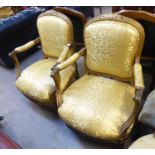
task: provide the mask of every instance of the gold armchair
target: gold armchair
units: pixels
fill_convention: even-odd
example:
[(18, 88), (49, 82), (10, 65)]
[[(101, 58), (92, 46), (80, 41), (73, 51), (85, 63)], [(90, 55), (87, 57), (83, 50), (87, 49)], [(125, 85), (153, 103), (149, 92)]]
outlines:
[[(73, 37), (73, 27), (71, 22), (69, 18), (63, 14), (52, 10), (43, 13), (38, 17), (37, 24), (38, 29), (40, 37), (22, 46), (17, 48), (12, 52), (11, 51), (10, 56), (14, 59), (17, 69), (17, 76), (16, 87), (26, 96), (32, 100), (36, 101), (41, 104), (46, 105), (51, 105), (55, 100), (55, 84), (53, 80), (50, 76), (51, 68), (53, 66), (55, 66), (62, 62), (67, 58), (73, 54), (74, 50), (73, 45), (72, 47)], [(17, 56), (17, 54), (23, 52), (28, 52), (26, 51), (39, 43), (41, 43), (43, 52), (44, 58), (43, 60), (40, 60), (26, 68), (20, 75), (20, 65)], [(72, 65), (64, 70), (60, 73), (60, 78), (63, 79), (61, 85), (61, 89), (63, 90), (67, 86), (71, 79), (75, 74), (76, 70), (76, 65)]]
[[(110, 14), (108, 15), (101, 15), (90, 20), (86, 23), (84, 31), (85, 47), (62, 63), (52, 68), (51, 76), (54, 78), (56, 85), (58, 112), (61, 118), (70, 126), (88, 136), (107, 141), (124, 141), (131, 131), (139, 113), (140, 101), (144, 86), (141, 66), (139, 60), (144, 40), (144, 31), (142, 27), (138, 22), (123, 16), (114, 14)], [(60, 88), (61, 83), (59, 72), (74, 64), (81, 55), (84, 55), (86, 72), (81, 78), (62, 91)]]

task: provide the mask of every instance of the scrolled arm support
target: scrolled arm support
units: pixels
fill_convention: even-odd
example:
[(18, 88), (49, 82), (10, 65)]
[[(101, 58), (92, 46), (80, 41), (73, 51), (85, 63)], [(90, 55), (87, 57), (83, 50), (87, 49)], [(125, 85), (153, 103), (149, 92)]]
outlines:
[(56, 94), (57, 102), (57, 106), (60, 107), (63, 102), (61, 89), (60, 85), (61, 81), (59, 71), (60, 71), (66, 68), (75, 63), (76, 63), (76, 62), (80, 56), (84, 55), (85, 54), (85, 50), (87, 49), (83, 48), (80, 50), (80, 51), (74, 54), (65, 61), (59, 64), (53, 66), (51, 69), (52, 73), (51, 71), (51, 77), (54, 79), (56, 87)]
[(17, 56), (18, 53), (22, 53), (25, 52), (33, 47), (39, 43), (40, 43), (40, 38), (38, 38), (34, 40), (29, 42), (24, 45), (21, 46), (14, 49), (15, 50), (10, 53), (9, 54), (10, 57), (14, 60), (16, 68), (16, 77), (18, 78), (20, 75), (20, 64), (18, 59)]
[(64, 48), (56, 63), (59, 64), (66, 60), (67, 57), (71, 46), (71, 44), (67, 44)]
[(135, 95), (134, 99), (136, 103), (135, 106), (134, 110), (133, 112), (129, 118), (123, 125), (120, 131), (121, 138), (123, 138), (123, 137), (127, 131), (127, 130), (132, 124), (137, 119), (141, 109), (141, 100), (143, 93), (145, 86), (144, 88), (144, 83), (142, 71), (142, 67), (140, 63), (140, 59), (138, 56), (135, 61), (134, 68), (134, 75), (135, 91)]
[(82, 48), (80, 51), (74, 54), (69, 58), (65, 61), (58, 65), (57, 64), (57, 68), (56, 66), (57, 70), (59, 70), (59, 71), (64, 69), (75, 63), (79, 58), (80, 56), (84, 55), (85, 51), (85, 48)]
[(68, 43), (64, 48), (61, 54), (56, 62), (51, 68), (51, 70), (54, 70), (58, 64), (59, 65), (61, 63), (66, 60), (69, 53), (70, 47), (71, 49), (72, 44)]

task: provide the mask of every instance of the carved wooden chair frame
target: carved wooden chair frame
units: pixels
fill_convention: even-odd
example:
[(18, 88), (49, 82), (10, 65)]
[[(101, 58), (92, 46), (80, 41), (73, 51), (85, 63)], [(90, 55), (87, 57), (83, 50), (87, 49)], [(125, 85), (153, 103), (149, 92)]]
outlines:
[[(135, 62), (133, 66), (133, 75), (137, 76), (136, 75), (137, 70), (136, 67), (139, 66), (140, 66), (140, 57), (141, 51), (143, 47), (144, 39), (144, 31), (141, 25), (137, 22), (129, 18), (116, 14), (112, 14), (106, 15), (102, 15), (89, 20), (86, 24), (84, 29), (84, 33), (86, 28), (89, 24), (91, 24), (100, 21), (114, 21), (123, 22), (131, 25), (136, 28), (139, 32), (139, 46), (138, 46), (135, 58)], [(56, 66), (52, 67), (51, 78), (52, 76), (56, 84), (56, 90), (57, 106), (60, 107), (63, 102), (62, 93), (60, 87), (60, 76), (59, 71), (60, 71), (73, 64), (78, 60), (80, 56), (84, 56), (85, 59), (86, 57), (86, 47), (84, 47), (78, 52), (74, 54), (68, 59), (62, 63)], [(140, 111), (141, 107), (141, 99), (143, 92), (144, 88), (144, 84), (140, 85), (136, 85), (139, 79), (138, 78), (140, 77), (133, 77), (135, 78), (130, 81), (133, 86), (133, 80), (135, 84), (135, 95), (134, 99), (136, 102), (134, 110), (132, 114), (129, 118), (123, 125), (120, 131), (120, 140), (121, 142), (125, 140), (127, 138), (126, 135), (128, 128), (136, 121)], [(88, 69), (86, 63), (86, 59), (85, 62), (85, 74), (92, 74), (109, 77), (114, 77), (114, 78), (122, 81), (126, 81), (130, 79), (125, 79), (125, 80), (119, 77), (115, 77), (110, 75), (106, 75), (101, 73), (93, 72)], [(143, 75), (141, 75), (140, 80), (144, 81), (143, 80)]]

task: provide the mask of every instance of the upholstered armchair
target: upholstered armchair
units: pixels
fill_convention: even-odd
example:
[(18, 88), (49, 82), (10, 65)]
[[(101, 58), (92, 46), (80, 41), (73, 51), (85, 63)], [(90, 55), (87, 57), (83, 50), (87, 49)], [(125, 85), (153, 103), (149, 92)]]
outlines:
[[(17, 47), (10, 55), (14, 60), (16, 65), (17, 71), (17, 77), (16, 86), (24, 95), (33, 100), (43, 105), (52, 105), (55, 101), (55, 84), (53, 80), (50, 76), (51, 68), (53, 65), (55, 66), (62, 62), (67, 58), (73, 54), (74, 50), (72, 44), (74, 40), (73, 35), (73, 27), (72, 23), (68, 17), (61, 13), (51, 10), (40, 14), (37, 21), (37, 25), (40, 37), (20, 47)], [(43, 53), (43, 59), (38, 61), (27, 68), (20, 74), (20, 65), (17, 56), (17, 54), (25, 52), (37, 44), (41, 44)], [(73, 65), (68, 67), (60, 73), (61, 85), (61, 90), (64, 90), (67, 86), (71, 79), (75, 74), (75, 65)]]
[[(74, 54), (64, 62), (53, 67), (52, 68), (51, 76), (55, 79), (56, 87), (58, 112), (61, 118), (65, 121), (67, 125), (88, 136), (106, 141), (117, 142), (123, 141), (128, 136), (131, 131), (139, 113), (140, 102), (144, 87), (142, 71), (142, 68), (139, 62), (144, 40), (144, 31), (141, 25), (137, 22), (129, 18), (114, 14), (109, 14), (96, 17), (88, 21), (85, 26), (84, 33), (85, 47), (80, 50), (79, 52)], [(78, 59), (78, 58), (83, 55), (85, 59), (85, 74), (67, 88), (61, 91), (60, 72), (66, 68), (73, 65)]]

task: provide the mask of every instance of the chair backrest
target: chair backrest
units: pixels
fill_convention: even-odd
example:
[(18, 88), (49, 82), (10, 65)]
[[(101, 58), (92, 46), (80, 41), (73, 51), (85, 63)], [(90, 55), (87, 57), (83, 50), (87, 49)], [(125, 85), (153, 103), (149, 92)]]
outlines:
[(85, 26), (84, 33), (85, 43), (87, 51), (86, 56), (86, 64), (88, 71), (98, 73), (105, 74), (109, 76), (116, 77), (120, 79), (127, 80), (131, 80), (132, 77), (133, 79), (133, 67), (135, 60), (135, 56), (140, 56), (143, 45), (144, 39), (144, 31), (142, 26), (137, 22), (136, 21), (126, 17), (116, 14), (106, 14), (94, 18), (88, 21)]
[(84, 14), (83, 13), (70, 8), (64, 7), (57, 7), (55, 8), (54, 9), (54, 10), (60, 12), (64, 14), (72, 21), (74, 32), (74, 42), (78, 43), (82, 43), (84, 42), (83, 39), (83, 32), (84, 26), (87, 20)]
[(69, 18), (63, 14), (62, 13), (51, 10), (48, 11), (43, 13), (38, 17), (37, 24), (38, 29), (41, 40), (42, 48), (45, 55), (49, 57), (59, 57), (64, 48), (68, 43), (72, 43), (73, 41), (73, 27), (71, 22)]
[(129, 17), (138, 21), (143, 27), (145, 31), (145, 39), (144, 46), (142, 54), (142, 56), (148, 57), (152, 57), (155, 58), (155, 42), (154, 44), (155, 36), (155, 15), (152, 13), (150, 13), (145, 11), (127, 10), (123, 10), (117, 13), (120, 14), (124, 16)]

